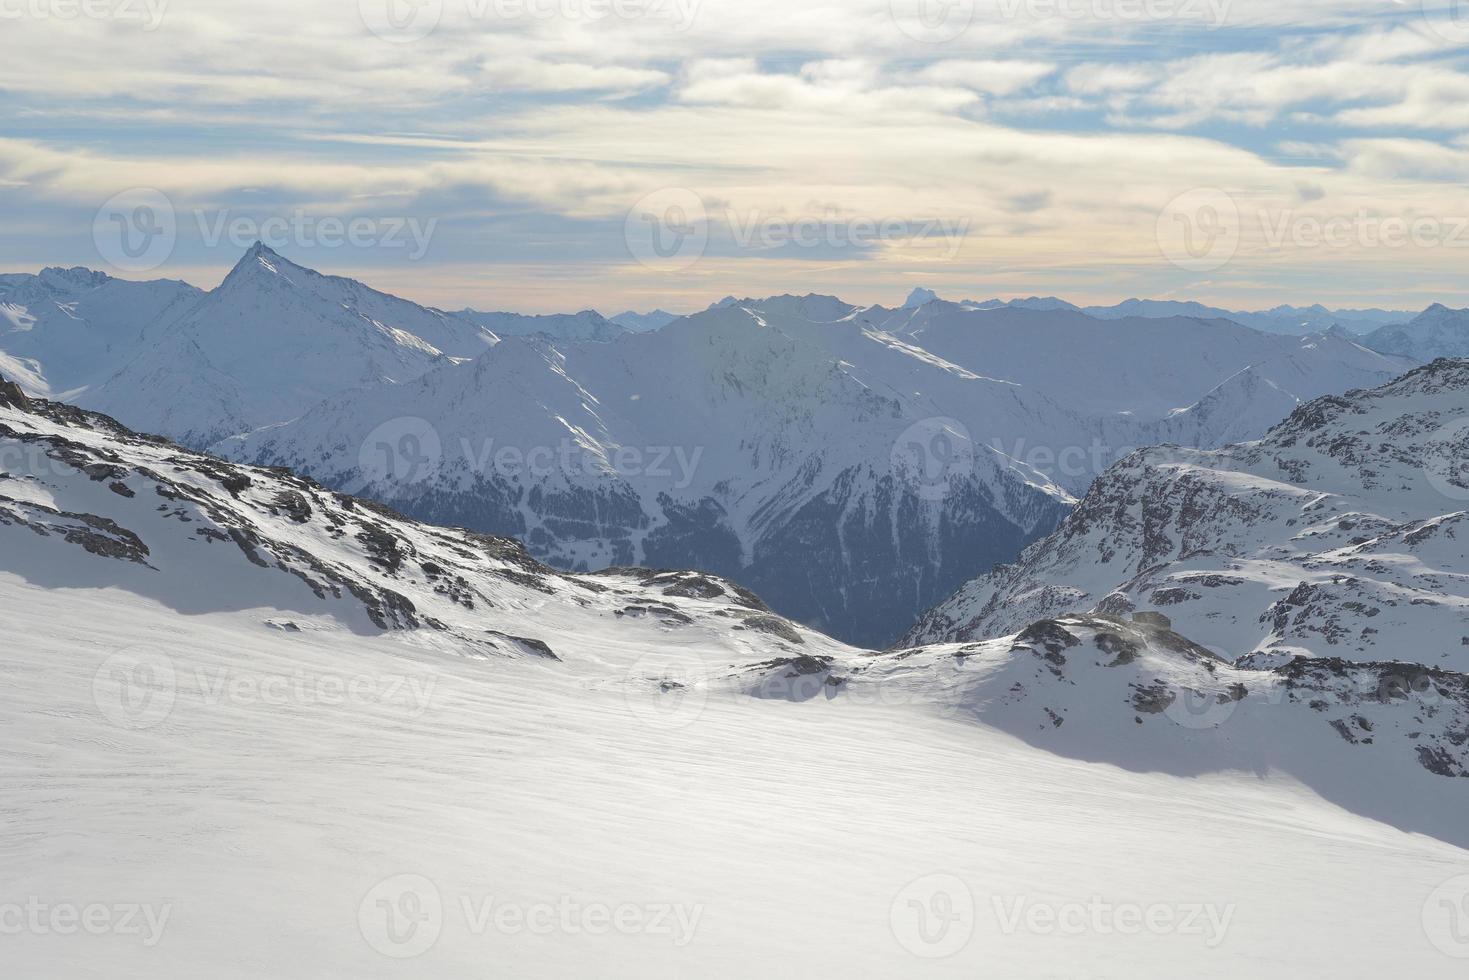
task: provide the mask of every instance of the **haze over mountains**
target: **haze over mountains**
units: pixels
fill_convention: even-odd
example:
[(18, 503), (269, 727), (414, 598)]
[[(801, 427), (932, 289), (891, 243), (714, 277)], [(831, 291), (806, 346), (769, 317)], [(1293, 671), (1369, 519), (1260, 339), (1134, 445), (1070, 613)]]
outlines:
[(252, 462), (294, 466), (326, 483), (384, 499), (415, 516), (523, 538), (537, 557), (569, 570), (633, 564), (708, 569), (770, 595), (780, 612), (868, 646), (889, 643), (931, 604), (1051, 530), (1110, 463), (1131, 448), (1165, 442), (1208, 448), (1259, 436), (1300, 403), (1320, 395), (1379, 385), (1420, 359), (1374, 351), (1338, 328), (1301, 336), (1261, 332), (1224, 317), (1176, 316), (1176, 304), (1133, 303), (1083, 312), (1059, 301), (1025, 300), (1000, 305), (951, 303), (920, 293), (902, 308), (857, 307), (830, 296), (727, 298), (690, 317), (608, 320), (593, 312), (545, 316), (432, 310), (298, 265), (257, 244), (218, 288), (205, 294), (179, 283), (128, 283), (80, 270), (5, 277), (0, 298), (11, 324), (0, 340), (11, 373), (31, 395), (62, 394), (137, 428)]

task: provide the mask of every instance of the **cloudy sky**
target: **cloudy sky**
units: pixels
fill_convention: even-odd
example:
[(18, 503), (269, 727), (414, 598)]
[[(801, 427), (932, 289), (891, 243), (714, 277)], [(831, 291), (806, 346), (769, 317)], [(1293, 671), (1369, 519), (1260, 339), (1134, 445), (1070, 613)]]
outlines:
[(955, 299), (1054, 293), (1079, 302), (1174, 296), (1254, 309), (1284, 302), (1416, 309), (1434, 300), (1469, 306), (1469, 6), (1378, 0), (250, 0), (0, 0), (5, 56), (0, 62), (0, 270), (83, 264), (129, 276), (215, 284), (256, 236), (294, 260), (439, 306), (521, 310), (698, 308), (721, 296), (820, 291), (862, 302), (896, 302), (918, 284)]

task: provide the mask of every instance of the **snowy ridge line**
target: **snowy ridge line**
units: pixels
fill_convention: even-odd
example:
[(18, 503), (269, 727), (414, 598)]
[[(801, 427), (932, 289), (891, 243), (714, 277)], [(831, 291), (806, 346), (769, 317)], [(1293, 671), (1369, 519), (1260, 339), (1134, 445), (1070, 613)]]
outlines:
[[(322, 628), (421, 635), (459, 655), (559, 660), (558, 643), (541, 639), (538, 622), (557, 624), (562, 615), (588, 636), (607, 629), (643, 636), (650, 649), (686, 641), (678, 633), (713, 634), (710, 645), (737, 663), (753, 641), (757, 658), (808, 645), (823, 650), (839, 646), (772, 613), (752, 592), (715, 576), (694, 572), (615, 568), (581, 576), (559, 572), (538, 562), (514, 539), (422, 524), (376, 502), (337, 492), (285, 470), (242, 465), (185, 449), (164, 438), (135, 434), (109, 417), (26, 395), (12, 382), (0, 379), (0, 527), (34, 533), (9, 536), (3, 569), (58, 587), (106, 582), (183, 611), (245, 605), (319, 618)], [(82, 554), (91, 559), (67, 572)], [(72, 558), (55, 548), (76, 548)]]

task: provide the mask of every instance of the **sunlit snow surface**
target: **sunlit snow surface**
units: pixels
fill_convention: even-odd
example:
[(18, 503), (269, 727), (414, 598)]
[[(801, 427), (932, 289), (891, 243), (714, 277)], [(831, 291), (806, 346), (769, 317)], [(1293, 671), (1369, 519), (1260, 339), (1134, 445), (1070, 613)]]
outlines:
[[(412, 635), (365, 638), (298, 616), (299, 633), (268, 628), (262, 609), (184, 617), (125, 592), (40, 589), (0, 573), (7, 639), (0, 688), (0, 737), (5, 747), (0, 904), (145, 905), (163, 929), (98, 935), (28, 929), (0, 937), (8, 976), (27, 977), (962, 977), (1462, 977), (1465, 964), (1434, 945), (1454, 950), (1448, 909), (1426, 904), (1438, 886), (1469, 870), (1466, 851), (1343, 812), (1288, 778), (1226, 773), (1185, 779), (1063, 759), (932, 705), (850, 698), (772, 702), (724, 691), (667, 698), (621, 680), (652, 649), (615, 636), (547, 634), (567, 663), (466, 660), (414, 645)], [(127, 649), (172, 668), (174, 698), (108, 680)]]

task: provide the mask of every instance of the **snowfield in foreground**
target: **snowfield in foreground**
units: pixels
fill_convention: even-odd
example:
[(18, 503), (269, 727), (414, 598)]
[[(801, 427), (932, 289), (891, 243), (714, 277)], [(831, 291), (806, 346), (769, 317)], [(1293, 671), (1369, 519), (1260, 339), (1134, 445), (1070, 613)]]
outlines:
[[(3, 573), (0, 594), (13, 644), (0, 693), (6, 751), (6, 817), (0, 835), (1, 906), (43, 903), (42, 927), (0, 937), (11, 975), (125, 978), (714, 976), (1461, 977), (1468, 948), (1450, 929), (1469, 885), (1465, 850), (1345, 812), (1287, 776), (1225, 772), (1186, 778), (1066, 759), (931, 705), (842, 697), (797, 703), (722, 693), (668, 703), (613, 676), (605, 684), (550, 662), (454, 659), (391, 635), (371, 639), (309, 622), (287, 635), (262, 625), (268, 609), (186, 617), (117, 590), (41, 590)], [(166, 657), (175, 681), (149, 701), (113, 683), (109, 658), (127, 649)], [(568, 662), (632, 665), (654, 650), (607, 635), (560, 639)], [(106, 906), (110, 931), (64, 935), (51, 910)]]
[(77, 978), (748, 976), (1461, 977), (1469, 951), (1469, 679), (1445, 668), (1321, 657), (1243, 670), (1150, 617), (1060, 614), (996, 639), (875, 652), (853, 649), (771, 613), (755, 595), (713, 575), (621, 569), (575, 576), (538, 565), (516, 541), (425, 525), (293, 475), (209, 458), (0, 382), (0, 737), (5, 745), (0, 846), (0, 945), (8, 975)]

